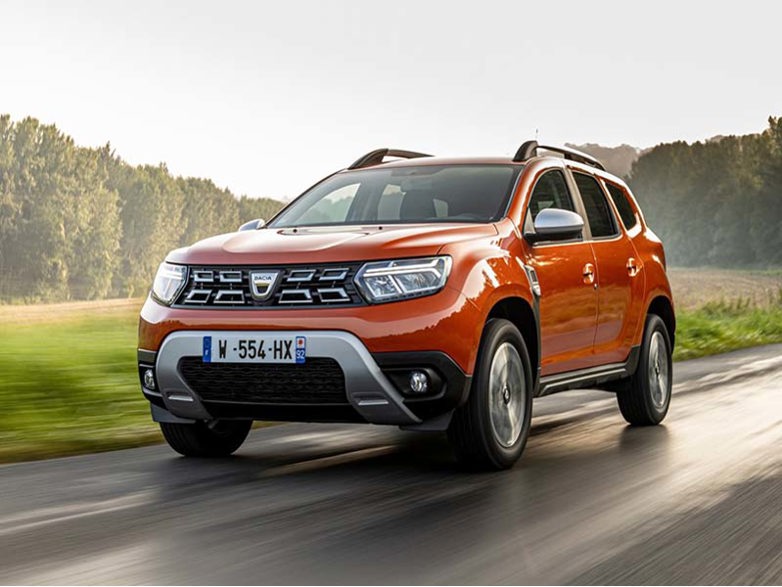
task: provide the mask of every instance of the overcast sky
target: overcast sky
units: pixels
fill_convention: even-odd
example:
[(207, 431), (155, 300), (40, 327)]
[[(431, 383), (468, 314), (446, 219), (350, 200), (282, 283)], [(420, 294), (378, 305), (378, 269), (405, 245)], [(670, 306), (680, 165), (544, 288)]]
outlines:
[(544, 141), (644, 146), (679, 139), (691, 141), (719, 135), (762, 131), (770, 114), (782, 115), (782, 42), (779, 30), (782, 4), (772, 1), (715, 3), (615, 2), (385, 2), (71, 1), (41, 2), (0, 0), (0, 111), (17, 119), (29, 115), (54, 124), (85, 146), (110, 143), (130, 163), (166, 163), (173, 173), (208, 177), (237, 193), (290, 198), (321, 177), (376, 147), (391, 146), (447, 155), (511, 154), (522, 141), (536, 134)]

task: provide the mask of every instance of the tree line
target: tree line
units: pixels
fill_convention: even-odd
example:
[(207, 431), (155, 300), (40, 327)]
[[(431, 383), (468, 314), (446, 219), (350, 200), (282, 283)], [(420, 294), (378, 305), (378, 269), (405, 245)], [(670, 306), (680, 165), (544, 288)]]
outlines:
[(709, 141), (690, 144), (683, 142), (661, 144), (645, 152), (634, 163), (627, 179), (643, 210), (648, 224), (664, 241), (669, 264), (683, 266), (752, 267), (779, 267), (782, 263), (782, 118), (771, 117), (763, 133), (740, 136), (717, 137)]
[(256, 218), (269, 218), (282, 206), (281, 202), (267, 198), (235, 197), (229, 190), (219, 188), (209, 179), (173, 176), (164, 164), (131, 166), (116, 155), (109, 145), (99, 148), (80, 147), (53, 125), (43, 124), (31, 117), (15, 123), (7, 114), (0, 117), (0, 300), (38, 301), (137, 296), (145, 294), (158, 264), (169, 250), (186, 245), (207, 236), (233, 230), (241, 223)]
[[(157, 265), (169, 250), (214, 234), (234, 230), (241, 222), (260, 217), (269, 219), (282, 203), (268, 198), (235, 197), (228, 189), (221, 189), (208, 179), (172, 176), (164, 164), (132, 166), (122, 160), (108, 145), (100, 148), (82, 148), (58, 129), (29, 117), (17, 123), (7, 115), (0, 116), (0, 301), (63, 300), (145, 295)], [(662, 144), (646, 151), (634, 162), (627, 178), (653, 230), (663, 239), (671, 266), (765, 267), (782, 265), (782, 118), (771, 117), (764, 132), (752, 135), (720, 137), (704, 142)]]

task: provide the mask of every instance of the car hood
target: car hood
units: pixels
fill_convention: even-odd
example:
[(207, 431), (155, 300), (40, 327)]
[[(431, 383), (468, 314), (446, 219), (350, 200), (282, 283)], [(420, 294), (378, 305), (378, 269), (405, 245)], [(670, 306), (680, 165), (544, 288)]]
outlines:
[(427, 224), (421, 225), (322, 227), (283, 229), (268, 228), (225, 234), (202, 240), (192, 246), (172, 251), (167, 260), (174, 263), (210, 265), (255, 264), (297, 264), (358, 261), (435, 255), (443, 246), (457, 242), (495, 236), (497, 231), (493, 224)]

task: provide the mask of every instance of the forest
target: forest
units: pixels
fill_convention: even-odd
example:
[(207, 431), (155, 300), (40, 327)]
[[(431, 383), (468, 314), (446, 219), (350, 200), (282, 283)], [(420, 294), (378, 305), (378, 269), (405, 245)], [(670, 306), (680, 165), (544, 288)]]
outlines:
[(676, 266), (716, 266), (724, 268), (777, 268), (782, 266), (782, 118), (770, 117), (767, 128), (761, 133), (739, 136), (725, 136), (691, 144), (680, 142), (661, 144), (643, 153), (634, 163), (627, 179), (643, 210), (647, 222), (664, 242), (669, 264)]
[(282, 206), (281, 202), (266, 198), (237, 197), (207, 179), (173, 176), (164, 164), (131, 166), (115, 154), (110, 145), (99, 148), (80, 147), (53, 125), (43, 124), (31, 117), (15, 123), (7, 114), (0, 117), (0, 301), (28, 302), (139, 296), (146, 294), (157, 266), (169, 250), (186, 245), (207, 236), (236, 229), (241, 223), (256, 218), (268, 218)]
[[(243, 222), (259, 217), (269, 219), (282, 203), (270, 198), (238, 197), (207, 179), (173, 176), (164, 164), (133, 166), (122, 160), (109, 145), (99, 148), (81, 147), (56, 127), (29, 117), (15, 123), (7, 114), (0, 117), (0, 302), (28, 302), (144, 296), (157, 265), (169, 251), (207, 236), (233, 230)], [(763, 133), (740, 136), (726, 136), (691, 144), (680, 142), (661, 144), (641, 152), (626, 177), (644, 211), (648, 224), (665, 242), (669, 264), (676, 266), (701, 266), (769, 268), (782, 265), (782, 118), (771, 117)]]

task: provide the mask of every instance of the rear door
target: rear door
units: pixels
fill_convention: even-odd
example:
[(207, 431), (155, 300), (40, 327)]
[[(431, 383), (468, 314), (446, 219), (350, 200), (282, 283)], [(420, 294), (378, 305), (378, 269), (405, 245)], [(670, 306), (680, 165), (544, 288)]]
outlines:
[[(582, 237), (565, 242), (539, 241), (532, 246), (529, 262), (537, 273), (540, 289), (541, 375), (545, 376), (591, 366), (597, 316), (597, 292), (594, 287), (595, 273), (595, 261), (590, 244)], [(576, 205), (567, 183), (564, 169), (554, 169), (545, 172), (539, 177), (533, 189), (525, 214), (523, 232), (527, 234), (534, 233), (534, 219), (541, 210), (552, 207), (583, 213)]]
[(600, 181), (591, 174), (572, 168), (572, 174), (583, 204), (590, 229), (592, 249), (595, 257), (598, 313), (594, 341), (594, 364), (599, 365), (622, 362), (626, 360), (631, 350), (633, 339), (642, 312), (644, 285), (642, 268), (631, 239), (615, 212)]

